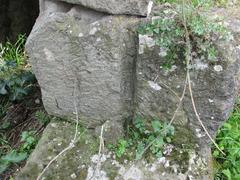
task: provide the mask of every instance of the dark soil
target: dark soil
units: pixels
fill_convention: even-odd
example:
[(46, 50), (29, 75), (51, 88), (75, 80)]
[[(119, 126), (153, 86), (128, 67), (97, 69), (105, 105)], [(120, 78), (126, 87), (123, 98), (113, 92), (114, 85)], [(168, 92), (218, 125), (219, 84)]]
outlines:
[[(35, 131), (37, 137), (40, 137), (44, 129), (44, 126), (39, 122), (38, 121), (35, 116), (36, 111), (40, 110), (44, 111), (43, 106), (41, 100), (41, 95), (40, 91), (38, 87), (36, 87), (34, 93), (33, 93), (27, 97), (21, 102), (15, 103), (10, 103), (7, 107), (6, 114), (2, 117), (0, 117), (0, 125), (8, 123), (7, 128), (5, 129), (1, 129), (0, 127), (0, 137), (5, 137), (6, 143), (6, 145), (0, 146), (0, 153), (3, 154), (8, 152), (9, 150), (14, 149), (18, 149), (20, 146), (22, 142), (20, 141), (21, 139), (21, 135), (23, 131)], [(6, 171), (2, 174), (0, 175), (0, 179), (2, 180), (6, 180), (10, 179), (10, 177), (17, 173), (25, 164), (25, 162), (21, 162), (23, 163), (13, 165)], [(0, 98), (1, 104), (5, 102), (6, 104), (6, 101), (2, 98), (1, 100)]]

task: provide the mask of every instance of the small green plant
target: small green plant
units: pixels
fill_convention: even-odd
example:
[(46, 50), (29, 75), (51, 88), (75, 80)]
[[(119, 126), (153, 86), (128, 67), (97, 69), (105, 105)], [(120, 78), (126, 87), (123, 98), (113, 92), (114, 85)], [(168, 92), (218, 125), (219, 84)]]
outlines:
[[(0, 118), (2, 121), (0, 127), (0, 174), (6, 171), (12, 164), (19, 163), (26, 159), (35, 147), (37, 140), (34, 131), (26, 131), (22, 132), (21, 136), (21, 140), (18, 141), (18, 138), (14, 138), (14, 142), (11, 142), (12, 138), (8, 138), (9, 134), (8, 132), (11, 131), (11, 124), (8, 118), (3, 117), (7, 115), (9, 107), (13, 105), (22, 101), (25, 97), (31, 93), (35, 86), (36, 81), (35, 77), (31, 71), (29, 66), (26, 61), (26, 58), (24, 52), (25, 36), (19, 35), (16, 43), (14, 44), (8, 42), (4, 44), (0, 44)], [(46, 119), (43, 121), (47, 121)]]
[(0, 158), (2, 156), (7, 152), (11, 151), (11, 146), (7, 140), (6, 135), (5, 134), (0, 132)]
[(122, 139), (118, 140), (118, 142), (117, 147), (115, 153), (116, 151), (116, 156), (119, 158), (121, 158), (126, 151), (128, 146), (128, 142), (126, 140)]
[(46, 125), (50, 122), (52, 118), (43, 111), (40, 110), (36, 112), (35, 115), (35, 116), (38, 121), (39, 122), (43, 125), (45, 126)]
[[(229, 0), (193, 0), (191, 1), (193, 6), (197, 8), (202, 7), (206, 8), (215, 6), (224, 7), (228, 4)], [(159, 4), (166, 3), (181, 3), (182, 0), (155, 0), (156, 3), (161, 3)], [(235, 4), (238, 4), (238, 2), (235, 2)]]
[[(147, 121), (140, 117), (137, 117), (133, 122), (131, 126), (128, 127), (129, 131), (127, 137), (124, 139), (119, 139), (118, 143), (115, 145), (110, 145), (109, 148), (114, 151), (116, 155), (118, 158), (125, 157), (131, 158), (140, 159), (142, 158), (144, 154), (152, 155), (158, 158), (162, 156), (162, 152), (165, 144), (170, 143), (172, 138), (174, 134), (174, 127), (166, 124), (167, 123), (162, 123), (158, 120), (154, 120), (149, 124)], [(131, 155), (128, 154), (132, 154), (127, 152), (129, 152), (133, 152), (131, 157)], [(149, 146), (150, 144), (149, 151), (147, 147), (148, 146)]]
[(26, 64), (26, 60), (24, 52), (24, 47), (26, 40), (26, 39), (25, 35), (18, 35), (18, 36), (17, 40), (15, 44), (13, 44), (9, 41), (7, 41), (4, 45), (0, 45), (0, 60), (3, 60), (9, 62), (13, 62), (17, 64), (18, 66)]
[[(1, 155), (0, 160), (0, 173), (2, 173), (10, 166), (15, 163), (18, 163), (26, 159), (35, 147), (37, 143), (37, 140), (35, 136), (35, 132), (33, 131), (24, 131), (21, 135), (21, 140), (22, 144), (18, 150), (12, 149), (7, 153), (5, 155)], [(2, 140), (0, 141), (1, 143), (2, 141)], [(6, 142), (5, 142), (6, 144), (8, 143)]]
[(33, 85), (36, 81), (35, 76), (29, 71), (24, 71), (20, 73), (19, 74), (15, 73), (10, 76), (9, 76), (4, 79), (0, 79), (0, 95), (3, 96), (8, 96), (10, 101), (17, 101), (21, 100), (33, 90)]
[(35, 136), (35, 132), (33, 131), (24, 131), (23, 133), (22, 131), (21, 138), (21, 142), (23, 143), (20, 149), (22, 152), (26, 152), (30, 153), (35, 147), (37, 143), (37, 140)]
[(36, 81), (35, 77), (31, 71), (27, 68), (25, 55), (24, 54), (24, 49), (25, 37), (21, 35), (19, 35), (17, 42), (14, 44), (10, 44), (12, 43), (8, 42), (5, 44), (0, 46), (0, 98), (4, 96), (9, 98), (10, 101), (17, 101), (22, 100), (25, 96), (29, 94), (33, 88), (33, 85)]
[(28, 153), (17, 152), (16, 150), (12, 150), (12, 151), (5, 155), (0, 158), (0, 174), (4, 172), (10, 165), (14, 163), (18, 163), (26, 159), (28, 155), (26, 154)]
[(224, 179), (231, 180), (236, 180), (240, 179), (240, 123), (239, 125), (240, 119), (240, 103), (238, 102), (230, 118), (229, 119), (218, 132), (217, 138), (216, 139), (219, 146), (224, 152), (227, 156), (223, 156), (217, 149), (213, 149), (213, 155), (215, 158), (217, 162), (216, 163), (217, 172), (215, 176), (215, 180), (220, 180)]
[[(6, 114), (8, 108), (11, 104), (6, 98), (2, 98), (2, 100), (0, 97), (0, 119), (2, 119)], [(0, 129), (2, 129), (2, 125), (0, 125)]]
[(164, 62), (162, 67), (169, 69), (174, 64), (178, 61), (184, 62), (186, 58), (185, 59), (186, 50), (185, 27), (182, 15), (182, 11), (185, 11), (186, 16), (187, 28), (188, 29), (193, 51), (192, 54), (194, 60), (199, 58), (211, 61), (216, 61), (218, 56), (218, 52), (213, 43), (215, 37), (216, 40), (216, 37), (221, 38), (227, 34), (226, 29), (222, 26), (217, 23), (208, 21), (208, 19), (201, 13), (200, 9), (205, 5), (211, 3), (206, 0), (198, 1), (196, 0), (186, 6), (175, 4), (175, 8), (167, 11), (159, 12), (158, 17), (154, 19), (149, 23), (141, 25), (138, 32), (143, 35), (147, 35), (153, 38), (155, 42), (155, 45), (160, 47), (161, 62)]

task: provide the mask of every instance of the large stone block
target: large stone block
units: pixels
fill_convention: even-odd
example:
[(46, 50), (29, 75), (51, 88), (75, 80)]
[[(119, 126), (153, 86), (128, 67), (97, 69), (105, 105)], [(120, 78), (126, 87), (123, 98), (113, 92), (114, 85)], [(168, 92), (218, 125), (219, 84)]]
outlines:
[[(181, 149), (175, 149), (174, 152), (178, 152), (179, 154), (171, 157), (167, 156), (156, 160), (152, 162), (149, 162), (143, 159), (138, 161), (132, 160), (126, 160), (123, 162), (115, 158), (112, 152), (106, 151), (104, 153), (98, 154), (98, 140), (91, 135), (91, 133), (85, 131), (85, 134), (82, 131), (78, 141), (73, 148), (67, 151), (49, 166), (40, 179), (52, 180), (50, 179), (59, 180), (68, 180), (72, 179), (83, 180), (109, 180), (113, 179), (118, 180), (182, 180), (190, 179), (199, 180), (213, 180), (211, 169), (206, 166), (211, 163), (206, 160), (206, 157), (210, 156), (211, 152), (209, 151), (200, 156), (198, 151), (193, 149), (180, 153)], [(29, 158), (25, 166), (15, 179), (18, 180), (28, 180), (36, 179), (51, 160), (60, 152), (69, 145), (69, 143), (74, 135), (75, 128), (72, 124), (64, 122), (51, 122), (44, 131), (43, 135), (36, 148)], [(169, 147), (166, 147), (165, 151), (169, 151)]]
[(151, 0), (96, 0), (57, 0), (73, 4), (77, 4), (93, 9), (97, 11), (104, 12), (111, 14), (121, 14), (136, 15), (145, 16), (147, 15), (148, 5), (150, 1)]
[[(59, 116), (73, 116), (75, 101), (80, 117), (80, 122), (89, 128), (95, 128), (98, 133), (102, 130), (108, 132), (102, 132), (104, 140), (116, 141), (123, 132), (123, 124), (127, 118), (137, 115), (143, 116), (150, 121), (155, 118), (165, 121), (169, 121), (177, 107), (186, 79), (186, 65), (181, 61), (176, 62), (169, 71), (164, 69), (160, 49), (155, 43), (151, 35), (139, 35), (139, 41), (137, 41), (136, 26), (142, 19), (136, 16), (112, 15), (106, 14), (134, 14), (141, 15), (146, 14), (145, 10), (141, 10), (135, 1), (108, 1), (81, 1), (68, 0), (64, 1), (41, 1), (41, 13), (26, 44), (27, 53), (42, 90), (44, 106), (49, 113)], [(170, 146), (171, 151), (151, 164), (147, 164), (144, 160), (128, 162), (124, 164), (117, 162), (111, 153), (99, 156), (97, 139), (93, 138), (91, 132), (84, 134), (75, 147), (54, 163), (44, 175), (48, 179), (67, 179), (71, 178), (84, 179), (109, 179), (113, 178), (120, 179), (171, 179), (212, 179), (212, 172), (211, 149), (208, 143), (201, 143), (209, 140), (195, 116), (188, 90), (182, 106), (179, 110), (174, 122), (177, 131)], [(219, 17), (220, 13), (226, 17), (223, 23), (233, 36), (227, 41), (216, 41), (215, 45), (220, 53), (219, 59), (214, 62), (210, 62), (205, 59), (195, 59), (191, 62), (190, 73), (193, 94), (199, 115), (210, 134), (214, 136), (221, 125), (228, 117), (231, 111), (239, 89), (240, 79), (240, 49), (239, 12), (232, 9), (230, 13), (224, 10), (212, 11), (210, 17)], [(70, 123), (60, 122), (52, 122), (47, 128), (37, 148), (33, 153), (18, 179), (36, 178), (50, 160), (71, 142), (74, 127)], [(169, 145), (165, 145), (163, 151), (168, 152)], [(105, 158), (104, 162), (96, 163), (101, 157)], [(96, 167), (99, 174), (93, 172)], [(146, 1), (139, 1), (140, 4)], [(104, 128), (99, 127), (104, 124)]]
[[(79, 6), (75, 6), (68, 9), (68, 5), (63, 8), (54, 3), (49, 5), (50, 11), (46, 10), (42, 12), (35, 25), (26, 45), (26, 49), (31, 64), (41, 87), (44, 106), (49, 113), (61, 116), (69, 116), (73, 115), (74, 109), (74, 100), (77, 105), (81, 121), (86, 127), (93, 128), (102, 124), (108, 120), (122, 125), (126, 118), (132, 116), (132, 103), (134, 66), (136, 54), (135, 41), (136, 36), (134, 30), (130, 30), (137, 24), (138, 18), (122, 16), (111, 16)], [(74, 95), (74, 88), (76, 90)]]
[[(211, 135), (215, 136), (218, 129), (228, 118), (236, 99), (239, 90), (240, 64), (240, 35), (239, 30), (240, 24), (238, 19), (237, 10), (233, 9), (230, 17), (228, 10), (220, 10), (212, 11), (208, 17), (219, 18), (223, 15), (230, 18), (225, 18), (222, 23), (230, 33), (227, 40), (219, 40), (214, 42), (215, 46), (219, 53), (219, 58), (215, 61), (210, 61), (206, 59), (198, 58), (194, 58), (191, 64), (190, 74), (193, 94), (197, 110), (203, 123)], [(155, 44), (152, 35), (139, 35), (139, 52), (136, 68), (137, 79), (136, 92), (136, 114), (140, 115), (149, 119), (156, 118), (165, 121), (170, 121), (179, 103), (180, 98), (182, 94), (186, 79), (186, 66), (183, 61), (177, 61), (171, 68), (167, 70), (162, 67), (164, 63), (160, 47)], [(191, 129), (196, 135), (196, 137), (205, 137), (205, 140), (210, 141), (196, 117), (193, 107), (188, 88), (182, 106), (178, 112), (174, 122), (178, 126), (185, 126), (189, 130)]]

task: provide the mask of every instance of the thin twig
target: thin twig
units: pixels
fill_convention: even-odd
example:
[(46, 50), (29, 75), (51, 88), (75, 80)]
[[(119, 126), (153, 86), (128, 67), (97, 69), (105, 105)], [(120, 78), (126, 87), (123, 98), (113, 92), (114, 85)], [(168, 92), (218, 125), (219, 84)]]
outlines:
[(101, 128), (101, 132), (99, 138), (100, 143), (99, 146), (99, 157), (102, 151), (103, 149), (104, 151), (104, 141), (103, 137), (104, 125), (102, 125)]
[(195, 114), (197, 119), (205, 132), (211, 141), (218, 150), (224, 155), (226, 154), (222, 151), (214, 140), (209, 133), (207, 129), (203, 123), (200, 117), (196, 107), (195, 101), (193, 95), (191, 81), (189, 69), (189, 65), (192, 60), (192, 49), (190, 39), (189, 32), (187, 26), (186, 20), (186, 16), (183, 9), (184, 5), (184, 0), (182, 0), (182, 9), (183, 23), (185, 31), (186, 45), (186, 55), (187, 73), (187, 78), (189, 91), (193, 108)]
[[(75, 82), (74, 93), (74, 99), (73, 97), (75, 111), (74, 114), (76, 115), (76, 119), (75, 119), (76, 121), (74, 137), (73, 138), (70, 142), (69, 146), (64, 149), (51, 160), (38, 176), (36, 180), (40, 180), (40, 179), (48, 169), (53, 162), (55, 161), (63, 154), (67, 151), (73, 148), (74, 147), (76, 142), (77, 142), (77, 138), (79, 122), (79, 116), (76, 102), (75, 98), (76, 100), (76, 84)], [(80, 138), (85, 132), (84, 130), (80, 135)]]
[(63, 154), (67, 151), (73, 148), (73, 144), (71, 142), (70, 145), (59, 153), (59, 154), (52, 159), (43, 170), (39, 175), (38, 174), (37, 180), (40, 180), (43, 175), (54, 161), (57, 159)]
[(173, 122), (175, 119), (177, 113), (182, 105), (182, 102), (185, 96), (186, 91), (187, 87), (187, 75), (186, 78), (184, 85), (184, 88), (179, 102), (177, 108), (174, 113), (173, 117), (172, 117), (171, 121), (170, 121), (168, 126), (170, 126)]
[[(186, 17), (183, 9), (184, 5), (184, 0), (182, 0), (182, 9), (183, 23), (186, 35), (185, 37), (186, 39), (186, 44), (187, 48), (186, 53), (186, 64), (187, 70), (185, 83), (183, 92), (178, 105), (171, 120), (167, 126), (170, 126), (173, 122), (176, 116), (176, 115), (180, 108), (182, 104), (182, 102), (185, 96), (187, 85), (188, 85), (189, 90), (193, 107), (194, 111), (195, 114), (200, 124), (206, 133), (209, 138), (218, 150), (224, 155), (226, 154), (219, 148), (219, 147), (213, 139), (204, 125), (197, 111), (193, 95), (191, 84), (190, 74), (189, 69), (189, 65), (192, 59), (192, 55), (191, 51), (192, 51), (190, 40), (190, 36), (187, 28), (186, 21)], [(156, 138), (151, 142), (148, 145), (143, 151), (141, 154), (141, 156), (151, 147), (160, 136), (159, 136)], [(156, 81), (158, 77), (158, 76), (153, 80)]]
[(159, 76), (160, 75), (157, 75), (153, 82), (156, 83), (157, 79), (159, 84), (160, 82), (160, 84), (165, 86), (169, 91), (177, 97), (180, 102), (180, 100), (182, 98), (179, 97), (177, 93), (173, 90), (171, 89), (173, 88), (171, 88), (166, 84), (161, 81), (158, 80)]
[(95, 176), (97, 169), (100, 169), (101, 165), (101, 160), (102, 156), (101, 152), (103, 152), (104, 148), (104, 140), (103, 135), (104, 129), (104, 125), (102, 125), (101, 128), (101, 132), (99, 138), (99, 145), (98, 160), (96, 166), (95, 165), (94, 170), (92, 176), (87, 180), (93, 180), (91, 179), (95, 178)]

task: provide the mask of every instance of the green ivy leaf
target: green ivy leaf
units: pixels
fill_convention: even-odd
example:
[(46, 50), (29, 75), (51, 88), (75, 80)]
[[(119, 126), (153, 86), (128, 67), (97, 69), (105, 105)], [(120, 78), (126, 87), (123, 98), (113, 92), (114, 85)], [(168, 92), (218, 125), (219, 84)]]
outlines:
[(152, 126), (153, 129), (155, 133), (160, 133), (162, 128), (162, 124), (159, 122), (161, 121), (155, 120), (151, 122)]
[(3, 161), (11, 163), (18, 163), (26, 159), (28, 155), (26, 154), (28, 153), (19, 153), (14, 150), (12, 151), (6, 155), (1, 158)]
[(0, 161), (0, 174), (1, 174), (5, 171), (6, 171), (10, 164), (9, 162), (4, 161)]
[(215, 157), (218, 157), (219, 155), (219, 151), (217, 150), (216, 149), (213, 153), (214, 158)]
[(6, 89), (6, 84), (7, 83), (4, 82), (0, 83), (0, 93), (1, 95), (5, 95), (9, 93), (8, 92)]
[(232, 180), (232, 178), (231, 173), (229, 169), (225, 169), (221, 172), (229, 179), (227, 180)]
[(136, 156), (136, 160), (140, 160), (141, 159), (144, 152), (145, 146), (143, 142), (139, 142), (137, 145)]

